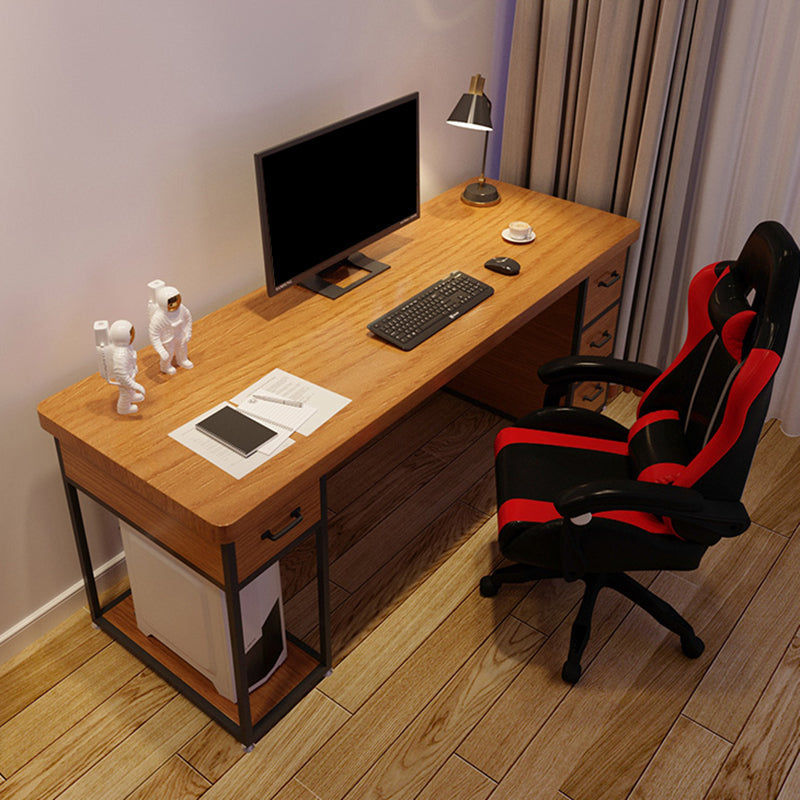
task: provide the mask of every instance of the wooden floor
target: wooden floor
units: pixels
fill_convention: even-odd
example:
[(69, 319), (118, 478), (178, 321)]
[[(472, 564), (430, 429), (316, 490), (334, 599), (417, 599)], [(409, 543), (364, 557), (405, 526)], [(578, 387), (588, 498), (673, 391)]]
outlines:
[[(685, 659), (674, 637), (612, 593), (601, 594), (580, 683), (570, 688), (558, 677), (581, 585), (545, 581), (531, 587), (504, 587), (496, 599), (481, 598), (476, 588), (480, 576), (497, 564), (491, 442), (501, 420), (452, 396), (440, 393), (330, 480), (335, 670), (246, 755), (239, 744), (79, 614), (0, 669), (0, 798), (36, 799), (291, 800), (382, 798), (438, 800), (564, 800), (723, 799), (789, 800), (800, 797), (800, 600), (800, 441), (784, 437), (776, 424), (766, 426), (744, 498), (754, 522), (746, 534), (713, 547), (696, 573), (653, 573), (640, 576), (688, 616), (707, 645), (699, 660)], [(282, 566), (290, 627), (312, 640), (304, 553)]]

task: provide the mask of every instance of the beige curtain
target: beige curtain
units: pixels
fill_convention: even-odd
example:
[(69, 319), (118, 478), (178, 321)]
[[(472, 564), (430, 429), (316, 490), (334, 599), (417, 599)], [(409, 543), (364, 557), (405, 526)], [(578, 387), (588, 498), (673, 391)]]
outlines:
[[(720, 258), (736, 258), (750, 231), (762, 220), (773, 219), (782, 223), (800, 244), (800, 105), (794, 77), (800, 74), (800, 49), (797, 44), (800, 21), (800, 4), (795, 0), (762, 0), (757, 3), (732, 3), (725, 20), (725, 36), (711, 100), (706, 153), (699, 171), (700, 185), (687, 259), (697, 267)], [(800, 301), (796, 302), (783, 364), (775, 380), (770, 415), (779, 419), (786, 434), (800, 437)]]
[(672, 355), (670, 337), (662, 335), (683, 315), (684, 276), (692, 267), (683, 263), (696, 186), (697, 166), (702, 155), (707, 103), (723, 19), (723, 0), (517, 0), (510, 56), (500, 168), (501, 179), (637, 219), (643, 224), (640, 239), (630, 252), (620, 316), (617, 354), (664, 366)]

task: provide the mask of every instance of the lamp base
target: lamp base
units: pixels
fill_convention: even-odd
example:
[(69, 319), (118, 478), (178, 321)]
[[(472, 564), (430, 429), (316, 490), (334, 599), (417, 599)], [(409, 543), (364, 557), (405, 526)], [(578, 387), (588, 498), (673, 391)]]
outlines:
[(465, 204), (477, 207), (486, 207), (495, 205), (499, 203), (501, 198), (497, 189), (489, 183), (485, 183), (476, 182), (468, 185), (464, 190), (460, 198)]

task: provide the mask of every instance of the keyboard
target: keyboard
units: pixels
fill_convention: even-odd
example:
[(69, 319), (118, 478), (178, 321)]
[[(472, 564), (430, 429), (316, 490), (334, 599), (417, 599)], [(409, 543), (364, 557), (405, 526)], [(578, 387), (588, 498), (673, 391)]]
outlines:
[(454, 271), (367, 325), (370, 331), (390, 343), (404, 350), (411, 350), (493, 294), (493, 287), (459, 271)]

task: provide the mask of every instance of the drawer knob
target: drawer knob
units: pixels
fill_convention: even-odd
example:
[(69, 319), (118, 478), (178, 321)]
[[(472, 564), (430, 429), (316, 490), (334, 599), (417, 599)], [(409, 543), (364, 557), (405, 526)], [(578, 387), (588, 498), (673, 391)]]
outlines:
[(295, 527), (302, 522), (303, 518), (300, 506), (291, 512), (289, 516), (293, 519), (288, 524), (276, 533), (272, 533), (272, 531), (268, 530), (261, 535), (261, 540), (269, 539), (273, 541), (277, 541), (291, 531)]

